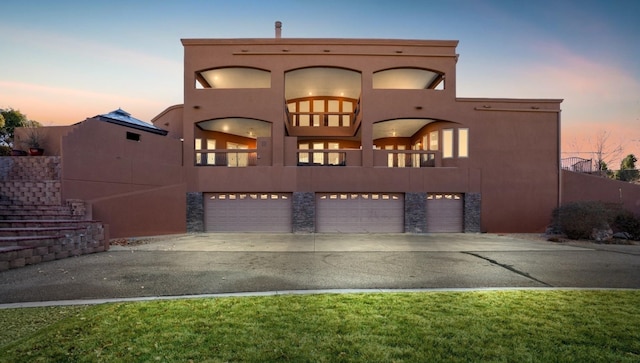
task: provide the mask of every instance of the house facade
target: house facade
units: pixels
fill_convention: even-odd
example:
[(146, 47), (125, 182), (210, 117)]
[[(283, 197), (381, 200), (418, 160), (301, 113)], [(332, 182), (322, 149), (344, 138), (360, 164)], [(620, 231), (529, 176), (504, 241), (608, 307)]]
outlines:
[(151, 121), (156, 127), (168, 131), (166, 138), (181, 140), (182, 169), (187, 197), (187, 229), (191, 231), (224, 232), (343, 232), (347, 233), (510, 232), (543, 232), (549, 223), (551, 211), (561, 202), (560, 143), (560, 99), (461, 98), (456, 96), (457, 41), (364, 39), (294, 39), (277, 37), (269, 39), (184, 39), (184, 104), (170, 107)]

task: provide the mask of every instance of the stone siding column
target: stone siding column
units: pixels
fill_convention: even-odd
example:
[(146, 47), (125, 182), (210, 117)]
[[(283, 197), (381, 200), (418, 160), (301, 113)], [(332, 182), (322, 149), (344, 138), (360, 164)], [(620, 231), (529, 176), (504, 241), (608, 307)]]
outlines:
[(404, 221), (404, 229), (405, 233), (426, 233), (426, 199), (427, 193), (405, 193), (404, 204), (404, 210), (405, 214)]
[(204, 194), (201, 192), (187, 192), (187, 205), (186, 216), (187, 232), (192, 233), (205, 232), (204, 213)]
[(464, 198), (464, 233), (481, 233), (481, 193), (465, 193)]
[(314, 233), (316, 228), (315, 222), (316, 214), (315, 192), (294, 192), (292, 196), (292, 229), (293, 233)]

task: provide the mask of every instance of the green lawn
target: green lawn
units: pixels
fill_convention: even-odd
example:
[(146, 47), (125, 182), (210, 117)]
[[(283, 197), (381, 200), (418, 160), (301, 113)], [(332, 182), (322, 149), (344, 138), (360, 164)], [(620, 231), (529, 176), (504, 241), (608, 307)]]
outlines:
[(640, 291), (534, 291), (435, 292), (413, 293), (296, 295), (208, 299), (191, 299), (97, 305), (93, 306), (12, 309), (0, 310), (0, 362), (255, 362), (287, 361), (296, 362), (426, 362), (430, 361), (593, 362), (640, 362)]

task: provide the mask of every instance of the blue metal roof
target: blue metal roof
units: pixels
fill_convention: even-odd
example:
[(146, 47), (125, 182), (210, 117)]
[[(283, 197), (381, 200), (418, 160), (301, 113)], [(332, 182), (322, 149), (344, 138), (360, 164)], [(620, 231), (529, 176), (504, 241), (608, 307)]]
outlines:
[(140, 130), (146, 131), (157, 134), (166, 135), (168, 132), (165, 130), (158, 128), (152, 124), (143, 121), (135, 118), (131, 116), (131, 114), (119, 108), (116, 110), (109, 113), (96, 116), (98, 118), (104, 121), (110, 122), (124, 126), (131, 127)]

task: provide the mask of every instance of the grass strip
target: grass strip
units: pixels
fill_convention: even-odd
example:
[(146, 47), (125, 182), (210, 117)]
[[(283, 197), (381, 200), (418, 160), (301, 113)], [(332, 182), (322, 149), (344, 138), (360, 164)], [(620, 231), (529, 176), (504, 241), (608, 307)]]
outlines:
[[(193, 299), (109, 304), (78, 308), (60, 319), (47, 321), (39, 328), (21, 332), (0, 347), (0, 361), (5, 362), (254, 362), (414, 362), (437, 361), (466, 362), (470, 361), (589, 362), (639, 362), (640, 355), (640, 291), (504, 291), (297, 295), (208, 299)], [(5, 322), (22, 319), (36, 308), (0, 310), (0, 321)], [(50, 315), (70, 307), (46, 308)]]

